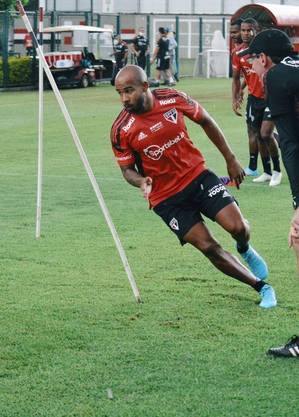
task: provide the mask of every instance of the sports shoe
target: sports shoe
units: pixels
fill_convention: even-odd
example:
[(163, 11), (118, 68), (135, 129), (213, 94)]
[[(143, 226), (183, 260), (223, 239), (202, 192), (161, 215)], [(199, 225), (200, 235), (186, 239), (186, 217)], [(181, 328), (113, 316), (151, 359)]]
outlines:
[(270, 181), (272, 177), (271, 175), (264, 172), (263, 174), (258, 177), (254, 179), (253, 178), (253, 182), (257, 183), (261, 183), (268, 182)]
[(261, 297), (261, 301), (259, 305), (260, 307), (265, 308), (271, 308), (276, 306), (277, 305), (277, 301), (274, 289), (273, 288), (273, 287), (268, 284), (267, 284), (263, 286), (259, 293)]
[(282, 346), (274, 348), (270, 348), (267, 353), (275, 357), (285, 357), (285, 358), (289, 357), (294, 358), (298, 358), (299, 360), (299, 336), (293, 335), (284, 346)]
[(269, 185), (269, 186), (274, 187), (272, 186), (276, 186), (280, 184), (282, 179), (282, 173), (277, 171), (273, 171)]
[(246, 167), (245, 169), (244, 167), (244, 171), (247, 177), (248, 176), (253, 176), (255, 177), (259, 175), (259, 173), (257, 169), (255, 170), (253, 170), (248, 167)]
[(241, 256), (247, 264), (252, 273), (258, 278), (262, 280), (266, 279), (268, 275), (268, 268), (266, 263), (262, 257), (249, 245), (249, 247), (247, 251), (243, 253), (240, 254)]

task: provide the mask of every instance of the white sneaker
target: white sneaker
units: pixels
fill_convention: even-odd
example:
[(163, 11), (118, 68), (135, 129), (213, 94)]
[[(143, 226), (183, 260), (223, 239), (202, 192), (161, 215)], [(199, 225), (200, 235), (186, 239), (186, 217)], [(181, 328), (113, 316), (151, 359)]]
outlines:
[(264, 172), (263, 174), (258, 177), (254, 179), (253, 178), (253, 182), (258, 183), (270, 182), (272, 177), (271, 175)]
[(282, 173), (277, 171), (273, 171), (272, 176), (270, 181), (269, 186), (276, 186), (280, 184), (282, 179)]

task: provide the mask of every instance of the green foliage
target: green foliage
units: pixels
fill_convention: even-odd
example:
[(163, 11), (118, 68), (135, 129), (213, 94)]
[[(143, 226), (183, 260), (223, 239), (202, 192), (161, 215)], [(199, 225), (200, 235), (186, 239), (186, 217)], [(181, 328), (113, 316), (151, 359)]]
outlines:
[[(15, 10), (16, 0), (0, 0), (0, 10)], [(27, 6), (29, 2), (30, 4), (30, 0), (22, 0), (23, 5), (26, 6)]]
[[(9, 73), (9, 85), (15, 85), (17, 86), (22, 85), (27, 85), (31, 83), (32, 71), (32, 62), (31, 58), (27, 57), (8, 57)], [(0, 58), (0, 86), (3, 82), (3, 62)]]
[[(264, 355), (268, 347), (284, 343), (287, 338), (299, 330), (298, 287), (293, 253), (287, 246), (288, 225), (292, 214), (289, 186), (285, 171), (282, 184), (274, 189), (247, 178), (239, 190), (231, 189), (251, 225), (252, 243), (269, 262), (270, 280), (277, 292), (279, 307), (265, 311), (258, 307), (259, 297), (252, 289), (220, 273), (199, 252), (187, 245), (183, 247), (155, 214), (150, 211), (137, 189), (125, 183), (112, 155), (109, 134), (111, 124), (120, 110), (119, 98), (110, 85), (86, 89), (64, 89), (62, 93), (102, 191), (140, 289), (144, 304), (136, 305), (112, 239), (52, 91), (44, 91), (44, 156), (42, 238), (35, 240), (36, 173), (38, 92), (1, 92), (0, 215), (1, 244), (0, 293), (0, 417), (298, 417), (298, 360), (271, 360)], [(244, 119), (234, 116), (231, 110), (231, 80), (181, 79), (179, 89), (197, 98), (216, 119), (243, 165), (248, 162), (248, 143)], [(224, 160), (196, 124), (189, 122), (188, 127), (193, 142), (203, 151), (209, 167), (222, 175), (226, 173)], [(207, 220), (206, 224), (225, 249), (237, 255), (231, 237), (218, 226)], [(113, 389), (113, 401), (107, 397), (107, 388)]]

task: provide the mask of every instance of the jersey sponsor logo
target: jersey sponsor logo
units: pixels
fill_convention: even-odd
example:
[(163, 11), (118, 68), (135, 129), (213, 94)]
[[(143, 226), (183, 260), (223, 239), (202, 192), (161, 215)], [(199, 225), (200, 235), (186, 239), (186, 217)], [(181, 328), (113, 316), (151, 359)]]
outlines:
[(141, 131), (138, 136), (138, 141), (140, 141), (148, 137), (148, 135)]
[(168, 121), (172, 123), (177, 124), (177, 110), (174, 108), (172, 108), (172, 109), (168, 111), (165, 113), (164, 114), (164, 118)]
[(290, 57), (288, 57), (284, 58), (281, 62), (281, 64), (282, 64), (296, 68), (299, 68), (299, 60), (294, 59)]
[(179, 230), (179, 224), (177, 219), (175, 218), (171, 218), (173, 219), (169, 222), (169, 227), (170, 225), (171, 229), (175, 230)]
[(163, 123), (161, 122), (159, 122), (154, 125), (150, 127), (151, 132), (155, 132), (159, 130), (163, 127)]
[(126, 125), (122, 128), (125, 132), (129, 132), (128, 131), (131, 127), (135, 120), (135, 118), (133, 117), (131, 117), (128, 122), (127, 125)]
[(176, 99), (175, 98), (171, 98), (169, 99), (161, 100), (159, 101), (160, 105), (165, 105), (172, 104), (176, 103)]
[(210, 189), (208, 191), (208, 195), (210, 198), (214, 197), (214, 196), (222, 191), (226, 191), (226, 190), (223, 184), (218, 184), (216, 185)]
[(117, 160), (120, 161), (125, 161), (130, 159), (134, 156), (132, 154), (125, 156), (121, 157), (117, 157)]
[(180, 132), (174, 139), (171, 139), (163, 145), (161, 146), (156, 145), (152, 145), (144, 149), (143, 150), (144, 154), (148, 157), (153, 160), (159, 160), (162, 156), (165, 150), (168, 149), (182, 140), (185, 136), (184, 132)]

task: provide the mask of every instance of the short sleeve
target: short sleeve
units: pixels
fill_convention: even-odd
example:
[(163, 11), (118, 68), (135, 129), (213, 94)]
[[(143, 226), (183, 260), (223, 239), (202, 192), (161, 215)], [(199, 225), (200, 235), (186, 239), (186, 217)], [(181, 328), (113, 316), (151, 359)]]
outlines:
[(195, 100), (183, 92), (178, 92), (178, 98), (177, 100), (178, 106), (185, 116), (197, 123), (200, 123), (203, 118), (204, 112), (204, 108)]
[(120, 127), (113, 125), (111, 131), (110, 137), (111, 139), (112, 149), (115, 156), (117, 162), (119, 166), (127, 166), (135, 164), (135, 157), (132, 150), (128, 144), (128, 138), (123, 132)]

